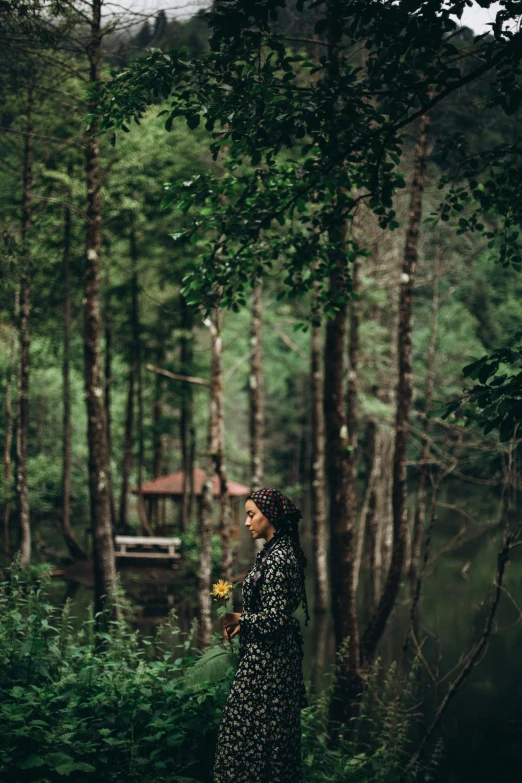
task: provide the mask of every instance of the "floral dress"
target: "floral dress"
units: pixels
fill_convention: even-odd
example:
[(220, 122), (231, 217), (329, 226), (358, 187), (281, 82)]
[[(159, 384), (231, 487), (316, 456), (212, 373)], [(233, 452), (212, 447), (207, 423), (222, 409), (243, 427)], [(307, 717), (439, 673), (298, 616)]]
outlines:
[(260, 588), (253, 594), (254, 577), (262, 552), (258, 553), (254, 564), (245, 577), (243, 585), (244, 610), (240, 618), (239, 663), (222, 716), (219, 730), (214, 770), (214, 783), (301, 783), (301, 722), (300, 711), (307, 703), (302, 671), (302, 639), (297, 618), (291, 616), (301, 602), (301, 578), (296, 558), (289, 537), (283, 536), (269, 553), (264, 564)]

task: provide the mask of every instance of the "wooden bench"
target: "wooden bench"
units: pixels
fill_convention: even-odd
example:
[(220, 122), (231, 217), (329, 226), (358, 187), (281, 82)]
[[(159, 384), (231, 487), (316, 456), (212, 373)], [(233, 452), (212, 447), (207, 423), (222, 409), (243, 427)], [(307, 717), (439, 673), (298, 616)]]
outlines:
[(181, 546), (181, 539), (176, 537), (169, 538), (165, 537), (133, 536), (128, 536), (116, 535), (115, 540), (116, 549), (115, 552), (115, 557), (131, 557), (173, 559), (181, 558), (181, 554), (175, 548)]

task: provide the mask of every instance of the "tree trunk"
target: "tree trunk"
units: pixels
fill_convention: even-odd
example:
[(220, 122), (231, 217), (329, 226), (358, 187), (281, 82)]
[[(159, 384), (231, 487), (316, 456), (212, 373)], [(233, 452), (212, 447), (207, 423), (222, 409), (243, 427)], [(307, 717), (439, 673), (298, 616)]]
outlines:
[(134, 368), (131, 368), (129, 372), (127, 403), (126, 408), (123, 459), (121, 488), (118, 531), (125, 532), (128, 528), (128, 502), (130, 473), (132, 465), (133, 430), (134, 412)]
[[(212, 563), (211, 540), (211, 524), (213, 504), (213, 486), (214, 466), (210, 450), (205, 462), (205, 478), (203, 486), (200, 508), (199, 521), (200, 551), (200, 565), (198, 575), (198, 602), (199, 624), (199, 647), (204, 650), (209, 646), (212, 628), (211, 621), (211, 579)], [(210, 431), (212, 425), (209, 421), (209, 448), (210, 446)]]
[(227, 476), (224, 449), (224, 410), (223, 387), (222, 358), (222, 312), (218, 309), (216, 313), (215, 324), (209, 317), (205, 322), (209, 328), (212, 338), (211, 379), (210, 394), (210, 450), (216, 475), (218, 476), (220, 489), (220, 520), (219, 525), (222, 543), (221, 573), (223, 578), (230, 579), (232, 561), (231, 518)]
[[(155, 479), (162, 475), (162, 435), (161, 431), (162, 415), (162, 379), (160, 375), (156, 373), (155, 380), (154, 405), (153, 408), (153, 473)], [(151, 527), (158, 535), (158, 531), (161, 527), (159, 516), (159, 498), (154, 498), (149, 502)], [(156, 360), (158, 365), (162, 362), (159, 355)]]
[(381, 534), (381, 547), (382, 553), (381, 558), (383, 575), (388, 573), (391, 563), (394, 539), (393, 522), (393, 490), (394, 480), (393, 463), (394, 447), (393, 442), (395, 435), (388, 433), (385, 444), (383, 459), (383, 475), (381, 501), (382, 529)]
[(378, 644), (396, 600), (401, 582), (407, 537), (407, 472), (406, 463), (410, 413), (413, 389), (412, 344), (412, 306), (413, 288), (417, 261), (419, 232), (422, 213), (422, 200), (428, 151), (429, 114), (421, 117), (418, 140), (416, 145), (414, 171), (411, 193), (409, 216), (399, 298), (398, 361), (398, 376), (394, 458), (393, 463), (393, 543), (390, 568), (378, 607), (364, 635), (361, 652), (363, 661), (367, 666), (374, 660)]
[[(340, 666), (336, 689), (331, 705), (331, 719), (345, 722), (353, 716), (361, 689), (361, 681), (358, 669), (358, 631), (353, 579), (355, 537), (350, 510), (348, 463), (346, 457), (349, 444), (349, 436), (345, 413), (344, 368), (347, 304), (343, 299), (337, 299), (336, 314), (327, 321), (326, 332), (324, 378), (324, 398), (330, 530), (330, 579), (333, 622), (336, 650), (346, 646), (346, 654)], [(330, 294), (333, 302), (340, 291), (343, 297), (347, 287), (346, 272), (346, 225), (344, 221), (338, 232), (331, 231), (332, 249), (331, 253)]]
[(264, 471), (264, 410), (262, 360), (263, 352), (262, 285), (259, 281), (254, 287), (253, 296), (250, 347), (251, 345), (251, 361), (249, 381), (251, 464), (251, 488), (253, 492), (262, 487)]
[[(329, 489), (330, 551), (330, 592), (336, 650), (342, 653), (330, 708), (330, 722), (342, 721), (346, 726), (357, 713), (362, 684), (359, 669), (359, 639), (354, 584), (355, 539), (351, 465), (347, 456), (350, 444), (350, 435), (347, 422), (344, 382), (347, 309), (346, 297), (350, 289), (347, 271), (347, 221), (340, 215), (338, 223), (329, 230), (330, 249), (329, 256), (330, 275), (328, 295), (337, 313), (327, 321), (324, 372), (324, 401), (328, 481)], [(339, 55), (338, 18), (339, 6), (336, 0), (329, 0), (326, 7), (329, 18), (328, 47), (328, 68), (334, 81), (340, 77)], [(329, 142), (333, 144), (337, 141), (333, 136)]]
[[(87, 433), (89, 452), (89, 478), (92, 530), (93, 534), (94, 585), (95, 595), (94, 608), (95, 614), (106, 606), (107, 598), (114, 595), (116, 588), (116, 573), (111, 521), (108, 453), (100, 347), (100, 337), (101, 329), (99, 299), (101, 234), (101, 185), (98, 128), (95, 124), (86, 139), (87, 227), (84, 284), (84, 351), (85, 385), (88, 426)], [(91, 83), (100, 81), (101, 41), (101, 0), (92, 0), (91, 34), (88, 49)], [(93, 115), (97, 112), (96, 99), (89, 101), (88, 111)], [(113, 603), (112, 615), (117, 614)]]
[[(4, 552), (7, 557), (10, 553), (10, 541), (9, 528), (11, 505), (10, 501), (11, 489), (11, 458), (13, 427), (12, 396), (12, 388), (15, 365), (16, 347), (18, 336), (18, 329), (13, 327), (10, 350), (8, 375), (7, 379), (5, 405), (5, 428), (6, 434), (4, 448), (4, 503), (3, 530)], [(15, 297), (15, 321), (18, 322), (19, 316), (19, 290), (17, 290)]]
[(114, 484), (112, 470), (112, 377), (112, 313), (110, 287), (109, 265), (107, 268), (105, 284), (106, 285), (104, 326), (105, 338), (105, 361), (104, 374), (105, 378), (104, 397), (104, 403), (107, 433), (107, 445), (109, 465), (109, 488), (111, 512), (111, 523), (114, 531), (117, 525), (116, 512), (114, 494)]
[(37, 451), (38, 455), (44, 456), (45, 452), (45, 434), (46, 412), (46, 402), (45, 397), (42, 396), (38, 401), (36, 419), (37, 417), (36, 439)]
[(311, 488), (311, 501), (313, 548), (315, 563), (315, 602), (314, 609), (317, 614), (327, 612), (328, 594), (327, 547), (327, 527), (325, 498), (326, 490), (325, 461), (325, 429), (323, 403), (323, 379), (321, 370), (323, 342), (322, 328), (313, 324), (311, 338), (311, 379), (312, 383), (311, 424), (312, 475)]
[(78, 543), (72, 529), (70, 515), (70, 483), (72, 436), (71, 412), (70, 370), (71, 299), (70, 264), (71, 229), (71, 209), (66, 205), (64, 212), (64, 237), (63, 260), (64, 284), (64, 334), (63, 357), (63, 463), (62, 484), (63, 490), (62, 533), (68, 550), (71, 556), (76, 559), (86, 559), (86, 554)]
[[(198, 579), (199, 639), (202, 650), (209, 646), (211, 634), (211, 599), (210, 595), (212, 564), (211, 541), (211, 528), (213, 504), (213, 481), (215, 472), (219, 475), (221, 490), (221, 510), (220, 519), (221, 533), (227, 533), (223, 529), (223, 496), (222, 475), (225, 479), (225, 492), (228, 499), (224, 461), (221, 466), (220, 453), (222, 442), (223, 412), (221, 354), (221, 328), (222, 314), (217, 310), (215, 324), (210, 317), (203, 322), (209, 328), (212, 340), (208, 436), (208, 450), (204, 464), (205, 475), (199, 513), (200, 559)], [(225, 571), (226, 563), (226, 540), (223, 544), (222, 570), (224, 577), (229, 578)], [(218, 472), (222, 466), (223, 473)]]
[(131, 219), (130, 242), (130, 247), (132, 266), (132, 321), (133, 343), (133, 361), (137, 384), (137, 391), (138, 415), (137, 419), (138, 435), (138, 512), (143, 535), (152, 535), (153, 531), (148, 520), (143, 497), (141, 490), (143, 483), (144, 445), (144, 417), (143, 394), (142, 353), (141, 330), (139, 302), (138, 255), (136, 232), (133, 214)]
[[(348, 349), (347, 416), (347, 422), (349, 442), (347, 460), (349, 511), (350, 518), (349, 523), (356, 537), (356, 545), (355, 560), (353, 568), (354, 584), (354, 595), (357, 588), (358, 574), (360, 559), (362, 552), (362, 542), (358, 542), (361, 535), (356, 529), (357, 525), (357, 463), (358, 429), (357, 381), (359, 358), (359, 325), (360, 321), (359, 304), (357, 297), (359, 290), (359, 279), (361, 260), (358, 254), (354, 260), (352, 270), (352, 296), (350, 304), (350, 329)], [(354, 217), (354, 231), (356, 229)]]
[(409, 574), (410, 589), (412, 596), (414, 595), (417, 578), (422, 545), (426, 508), (426, 489), (428, 474), (428, 463), (430, 452), (429, 440), (430, 424), (429, 413), (431, 409), (434, 384), (434, 369), (438, 328), (439, 294), (439, 261), (437, 253), (433, 273), (433, 289), (429, 344), (425, 388), (425, 397), (423, 427), (423, 440), (421, 452), (421, 469), (417, 493), (417, 499), (412, 536), (411, 555)]
[(153, 459), (153, 473), (155, 478), (162, 476), (162, 465), (163, 449), (161, 428), (162, 416), (162, 381), (161, 376), (157, 374), (155, 380), (155, 390), (153, 416), (154, 430)]
[[(183, 467), (183, 493), (181, 509), (181, 524), (182, 532), (186, 531), (191, 520), (194, 506), (194, 488), (193, 484), (195, 449), (195, 436), (193, 418), (193, 388), (191, 383), (183, 383), (182, 388), (180, 425)], [(183, 334), (181, 340), (181, 373), (186, 376), (193, 376), (193, 320), (192, 313), (184, 298), (181, 299)]]
[(312, 693), (316, 694), (320, 694), (324, 691), (325, 677), (327, 670), (328, 629), (328, 616), (326, 612), (315, 613), (314, 619), (313, 648), (313, 655), (310, 676), (310, 688)]
[[(356, 550), (356, 558), (354, 570), (354, 592), (358, 590), (359, 578), (364, 552), (366, 546), (371, 558), (375, 554), (374, 550), (376, 537), (375, 522), (376, 498), (376, 486), (379, 474), (380, 465), (376, 449), (376, 437), (377, 427), (374, 421), (370, 421), (366, 428), (367, 440), (366, 455), (367, 453), (366, 468), (367, 481), (363, 504), (359, 516)], [(371, 587), (368, 603), (373, 609), (375, 598)], [(370, 569), (370, 580), (374, 574)]]
[(369, 591), (368, 604), (373, 613), (380, 596), (382, 565), (382, 516), (379, 512), (378, 492), (382, 471), (382, 437), (376, 422), (370, 421), (367, 427), (368, 479), (370, 492), (365, 519), (365, 531), (368, 556), (369, 584)]
[(18, 510), (20, 529), (20, 547), (21, 563), (28, 564), (31, 559), (31, 539), (30, 510), (28, 484), (28, 464), (29, 392), (30, 370), (30, 319), (31, 297), (31, 261), (29, 245), (29, 237), (32, 215), (32, 195), (33, 107), (34, 103), (32, 75), (28, 86), (27, 105), (27, 114), (23, 166), (22, 219), (22, 270), (20, 288), (19, 351), (19, 373), (17, 432), (17, 460), (16, 469)]

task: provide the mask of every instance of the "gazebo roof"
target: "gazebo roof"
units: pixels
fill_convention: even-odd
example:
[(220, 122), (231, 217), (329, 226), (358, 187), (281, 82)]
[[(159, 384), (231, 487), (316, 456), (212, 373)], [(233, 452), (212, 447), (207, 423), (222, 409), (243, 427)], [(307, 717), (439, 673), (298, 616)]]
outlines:
[[(145, 496), (162, 496), (181, 497), (183, 493), (183, 485), (184, 471), (179, 471), (155, 479), (142, 485), (141, 493)], [(231, 497), (248, 495), (250, 491), (249, 487), (232, 480), (228, 480), (228, 490)], [(194, 491), (196, 496), (201, 495), (205, 476), (204, 470), (195, 469), (193, 473), (194, 481)], [(218, 477), (214, 475), (213, 482), (213, 496), (220, 496)], [(138, 488), (134, 487), (131, 491), (134, 494), (138, 494)]]

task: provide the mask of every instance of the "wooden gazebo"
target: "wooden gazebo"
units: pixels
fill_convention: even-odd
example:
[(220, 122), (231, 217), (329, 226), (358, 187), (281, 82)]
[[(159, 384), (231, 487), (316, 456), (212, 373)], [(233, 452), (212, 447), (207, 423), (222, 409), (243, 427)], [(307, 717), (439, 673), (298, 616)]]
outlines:
[[(167, 500), (171, 499), (180, 506), (183, 495), (184, 477), (184, 471), (178, 471), (167, 475), (159, 477), (142, 485), (141, 493), (148, 506), (148, 513), (149, 519), (155, 517), (162, 527), (180, 526), (180, 513), (168, 513)], [(228, 490), (234, 516), (239, 516), (240, 506), (240, 498), (247, 496), (250, 492), (249, 487), (229, 478), (228, 483)], [(201, 498), (205, 476), (204, 470), (194, 469), (193, 474), (193, 492), (196, 499)], [(216, 474), (213, 479), (213, 497), (220, 497), (220, 484)], [(135, 495), (140, 494), (136, 486), (130, 491)]]

